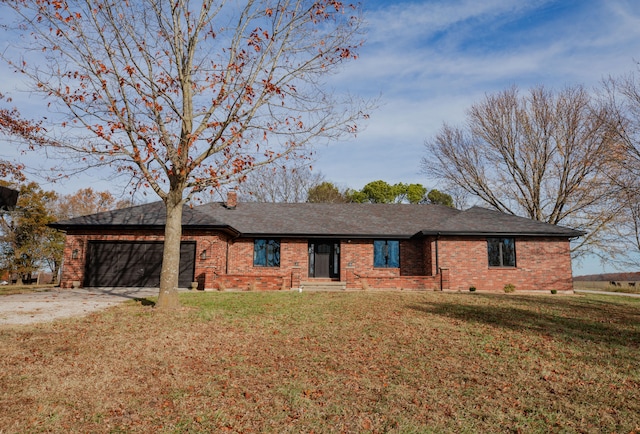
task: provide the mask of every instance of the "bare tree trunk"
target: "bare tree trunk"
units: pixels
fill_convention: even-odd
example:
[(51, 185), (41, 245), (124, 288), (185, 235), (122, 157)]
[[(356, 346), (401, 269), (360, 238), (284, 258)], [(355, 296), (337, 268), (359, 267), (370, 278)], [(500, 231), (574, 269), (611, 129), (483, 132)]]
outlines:
[(160, 287), (158, 301), (156, 307), (163, 310), (177, 309), (180, 305), (178, 295), (179, 270), (180, 256), (180, 245), (182, 233), (182, 213), (183, 209), (182, 191), (175, 191), (171, 190), (165, 201), (166, 207), (166, 220), (163, 259), (160, 281)]
[(54, 261), (54, 266), (52, 272), (52, 276), (51, 283), (57, 286), (60, 284), (60, 264), (58, 261)]

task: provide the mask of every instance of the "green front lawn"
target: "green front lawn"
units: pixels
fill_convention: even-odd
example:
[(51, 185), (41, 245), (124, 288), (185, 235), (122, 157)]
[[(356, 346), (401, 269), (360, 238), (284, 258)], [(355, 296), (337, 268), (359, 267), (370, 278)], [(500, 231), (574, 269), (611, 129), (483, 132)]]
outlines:
[(181, 293), (184, 309), (174, 314), (157, 313), (146, 301), (131, 302), (87, 317), (34, 326), (0, 326), (0, 426), (8, 432), (239, 432), (308, 433), (341, 432), (408, 433), (443, 432), (631, 432), (640, 430), (640, 299), (586, 296), (404, 292), (295, 293), (289, 292)]

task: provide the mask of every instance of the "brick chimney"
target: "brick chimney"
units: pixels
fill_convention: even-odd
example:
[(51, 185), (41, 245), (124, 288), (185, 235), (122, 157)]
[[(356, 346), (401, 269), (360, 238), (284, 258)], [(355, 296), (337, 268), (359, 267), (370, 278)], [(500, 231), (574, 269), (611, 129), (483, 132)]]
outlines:
[(225, 205), (227, 209), (235, 209), (237, 205), (238, 200), (237, 199), (237, 192), (235, 191), (229, 191), (227, 194), (227, 201)]

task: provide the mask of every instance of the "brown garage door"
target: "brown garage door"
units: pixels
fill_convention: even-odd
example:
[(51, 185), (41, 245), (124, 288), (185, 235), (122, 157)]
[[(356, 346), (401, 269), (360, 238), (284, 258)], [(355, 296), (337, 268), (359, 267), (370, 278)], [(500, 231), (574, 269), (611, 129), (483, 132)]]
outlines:
[[(84, 286), (93, 287), (158, 287), (160, 282), (160, 275), (162, 260), (163, 242), (114, 242), (90, 241), (88, 247)], [(179, 287), (189, 287), (194, 278), (195, 258), (195, 242), (184, 242), (181, 244)]]

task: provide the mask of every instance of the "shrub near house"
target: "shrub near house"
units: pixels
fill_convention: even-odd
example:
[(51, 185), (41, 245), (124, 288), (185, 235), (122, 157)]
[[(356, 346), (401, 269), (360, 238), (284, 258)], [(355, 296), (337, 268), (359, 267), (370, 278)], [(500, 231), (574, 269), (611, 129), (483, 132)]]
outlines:
[[(581, 232), (477, 207), (462, 211), (439, 205), (330, 203), (238, 203), (235, 193), (231, 193), (226, 203), (212, 203), (184, 209), (180, 273), (180, 287), (189, 287), (191, 281), (197, 281), (199, 289), (295, 289), (320, 284), (345, 289), (375, 288), (468, 290), (471, 285), (480, 290), (501, 291), (507, 283), (520, 290), (571, 290), (572, 276), (569, 243), (571, 238), (581, 236)], [(62, 285), (69, 288), (75, 280), (86, 286), (159, 286), (165, 210), (160, 202), (56, 222), (52, 226), (67, 232)]]

